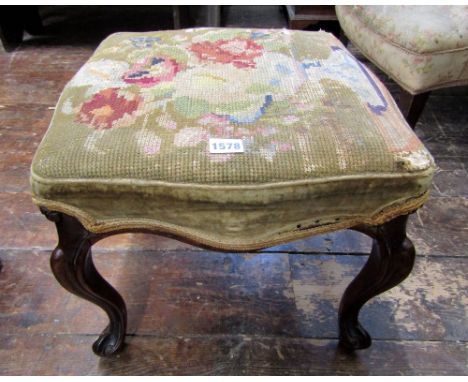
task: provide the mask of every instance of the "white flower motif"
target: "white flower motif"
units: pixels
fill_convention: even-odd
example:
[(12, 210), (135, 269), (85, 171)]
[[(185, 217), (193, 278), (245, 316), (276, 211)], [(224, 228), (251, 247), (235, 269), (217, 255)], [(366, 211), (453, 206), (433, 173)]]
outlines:
[(61, 109), (62, 113), (69, 115), (74, 114), (76, 111), (74, 106), (73, 108), (73, 104), (71, 100), (71, 96), (64, 101)]
[(129, 64), (127, 62), (105, 59), (86, 63), (77, 73), (74, 78), (70, 81), (69, 86), (77, 87), (84, 86), (90, 86), (86, 93), (87, 96), (99, 92), (100, 90), (112, 87), (115, 88), (124, 88), (128, 86), (122, 79), (122, 77), (129, 68)]
[(162, 141), (160, 137), (151, 131), (146, 129), (142, 129), (135, 134), (137, 144), (140, 149), (140, 151), (147, 155), (154, 155), (159, 152)]
[(207, 134), (206, 130), (200, 127), (187, 127), (182, 129), (175, 135), (174, 140), (174, 145), (177, 147), (193, 147), (197, 146), (201, 142), (207, 140)]

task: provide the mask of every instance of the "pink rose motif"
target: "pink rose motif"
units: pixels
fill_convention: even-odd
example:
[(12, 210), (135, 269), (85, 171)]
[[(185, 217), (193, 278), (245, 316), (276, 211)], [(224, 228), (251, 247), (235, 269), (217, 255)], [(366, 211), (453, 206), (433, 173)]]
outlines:
[(207, 114), (202, 117), (199, 119), (199, 123), (206, 126), (207, 125), (218, 125), (218, 126), (227, 124), (229, 121), (227, 117), (223, 116), (219, 116), (211, 113), (212, 114)]
[(160, 137), (150, 130), (142, 129), (135, 134), (136, 142), (142, 152), (148, 156), (152, 156), (158, 154), (161, 148), (162, 140)]
[(144, 146), (143, 151), (148, 155), (154, 155), (158, 153), (160, 149), (161, 143), (161, 141), (154, 141), (156, 142), (149, 143)]
[(136, 84), (142, 87), (149, 87), (154, 86), (162, 82), (167, 82), (172, 80), (181, 69), (179, 64), (175, 60), (162, 57), (149, 57), (140, 63), (136, 63), (124, 74), (123, 79), (126, 83), (132, 84)]
[(300, 118), (294, 115), (288, 115), (290, 116), (286, 116), (283, 118), (283, 122), (288, 125), (292, 124), (299, 121), (300, 119)]
[(237, 127), (234, 133), (234, 136), (237, 138), (242, 138), (242, 137), (251, 135), (251, 131), (249, 129), (240, 127), (238, 129)]
[(192, 44), (189, 49), (196, 54), (199, 59), (207, 61), (216, 62), (224, 64), (232, 64), (238, 68), (254, 68), (256, 67), (254, 59), (262, 55), (263, 47), (251, 39), (238, 37), (228, 40), (221, 39), (214, 42), (206, 41)]
[(287, 152), (292, 150), (292, 146), (291, 143), (285, 142), (273, 141), (272, 143), (275, 147), (278, 152)]
[(175, 130), (177, 127), (177, 123), (175, 121), (169, 120), (165, 120), (161, 122), (160, 121), (161, 126), (166, 129), (171, 130)]
[(277, 133), (277, 129), (276, 128), (271, 126), (266, 126), (268, 127), (260, 128), (257, 130), (259, 134), (260, 134), (263, 136), (268, 137), (266, 136), (271, 136)]
[(221, 126), (212, 126), (210, 129), (211, 132), (217, 137), (223, 138), (224, 137), (231, 137), (234, 131), (234, 129), (233, 127), (229, 125), (224, 125), (226, 126), (219, 125)]
[(219, 116), (215, 114), (212, 113), (202, 116), (198, 121), (199, 124), (207, 127), (212, 134), (217, 137), (227, 137), (231, 136), (233, 129), (229, 122), (228, 118), (224, 116)]

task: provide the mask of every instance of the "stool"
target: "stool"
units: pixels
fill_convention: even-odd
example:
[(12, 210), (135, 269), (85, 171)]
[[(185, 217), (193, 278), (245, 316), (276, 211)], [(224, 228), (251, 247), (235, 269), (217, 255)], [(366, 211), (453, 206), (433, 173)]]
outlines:
[(336, 11), (340, 24), (348, 39), (372, 62), (399, 84), (403, 89), (399, 104), (410, 125), (415, 126), (423, 109), (431, 90), (449, 87), (468, 85), (468, 6), (455, 6), (451, 5), (437, 6), (380, 6), (354, 6), (338, 5)]
[(91, 245), (106, 237), (123, 232), (149, 232), (168, 236), (206, 248), (224, 251), (252, 251), (312, 235), (348, 228), (365, 233), (374, 239), (369, 260), (344, 293), (339, 310), (339, 336), (341, 345), (351, 349), (370, 347), (371, 338), (358, 321), (359, 309), (371, 298), (396, 285), (408, 276), (413, 266), (415, 251), (405, 232), (407, 216), (421, 206), (427, 198), (435, 166), (431, 156), (407, 124), (386, 89), (374, 75), (350, 54), (333, 35), (327, 33), (280, 30), (203, 28), (145, 33), (116, 33), (104, 40), (89, 60), (66, 86), (60, 97), (50, 126), (34, 157), (31, 172), (33, 199), (47, 218), (56, 224), (59, 242), (51, 257), (52, 272), (64, 288), (104, 309), (111, 321), (92, 348), (97, 355), (110, 355), (121, 349), (124, 342), (127, 316), (124, 300), (96, 271), (91, 256)]

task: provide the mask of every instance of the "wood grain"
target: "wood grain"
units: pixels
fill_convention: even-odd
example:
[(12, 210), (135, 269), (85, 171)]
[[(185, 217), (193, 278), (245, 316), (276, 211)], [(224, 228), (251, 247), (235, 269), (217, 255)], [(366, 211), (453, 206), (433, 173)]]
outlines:
[[(90, 337), (81, 335), (34, 335), (23, 337), (0, 334), (0, 374), (5, 375), (353, 375), (466, 375), (467, 344), (446, 342), (402, 341), (376, 341), (371, 348), (356, 355), (337, 351), (335, 341), (326, 340), (236, 335), (162, 337), (152, 336), (131, 336), (124, 352), (114, 358), (100, 359), (89, 351)], [(18, 354), (17, 348), (24, 350)]]
[[(160, 16), (139, 10), (140, 19), (125, 25), (125, 19), (131, 19), (132, 8), (126, 8), (125, 16), (114, 10), (105, 14), (97, 7), (45, 7), (43, 13), (47, 35), (27, 39), (13, 54), (0, 51), (0, 223), (0, 258), (3, 264), (0, 276), (0, 374), (5, 375), (120, 375), (189, 374), (236, 375), (244, 374), (291, 375), (341, 374), (368, 375), (395, 375), (468, 374), (467, 327), (468, 196), (467, 88), (438, 90), (432, 93), (415, 131), (431, 151), (441, 170), (436, 175), (431, 199), (409, 222), (409, 235), (415, 244), (417, 255), (414, 271), (402, 285), (370, 301), (361, 312), (361, 318), (375, 340), (372, 347), (353, 356), (336, 351), (338, 301), (346, 286), (362, 266), (370, 249), (370, 240), (357, 232), (337, 232), (275, 247), (258, 254), (225, 254), (204, 251), (173, 240), (152, 235), (128, 234), (105, 239), (96, 246), (94, 257), (97, 268), (120, 291), (127, 302), (129, 317), (129, 344), (120, 356), (106, 360), (98, 359), (90, 350), (91, 344), (106, 322), (105, 313), (63, 290), (53, 277), (49, 267), (49, 255), (57, 240), (55, 229), (31, 202), (29, 191), (29, 163), (48, 125), (63, 86), (89, 57), (102, 38), (116, 30), (154, 29), (167, 24), (166, 13)], [(278, 7), (249, 8), (231, 6), (226, 24), (232, 26), (266, 25), (279, 27), (286, 26)], [(399, 88), (379, 70), (371, 66), (395, 96)]]
[[(93, 253), (99, 272), (120, 291), (128, 305), (129, 334), (167, 336), (217, 334), (271, 335), (328, 339), (337, 337), (337, 308), (343, 291), (365, 262), (366, 256), (342, 255), (233, 254), (201, 251), (148, 251), (132, 253), (120, 250)], [(361, 319), (374, 337), (383, 340), (468, 341), (467, 331), (466, 302), (468, 298), (468, 282), (463, 274), (468, 264), (468, 258), (418, 257), (412, 275), (399, 286), (370, 301), (362, 311)], [(49, 269), (49, 252), (45, 251), (0, 251), (4, 267), (0, 281), (0, 310), (3, 315), (1, 332), (11, 334), (98, 334), (107, 321), (98, 308), (71, 295), (57, 284)]]

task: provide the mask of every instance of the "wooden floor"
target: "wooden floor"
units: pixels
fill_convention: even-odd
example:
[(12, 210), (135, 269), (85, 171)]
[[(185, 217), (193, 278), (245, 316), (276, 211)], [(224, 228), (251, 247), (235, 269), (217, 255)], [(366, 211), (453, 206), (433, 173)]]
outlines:
[[(89, 24), (101, 19), (92, 12), (85, 20), (73, 10), (68, 12), (69, 22), (78, 32), (74, 33), (58, 14), (64, 9), (49, 12), (51, 37), (30, 39), (13, 53), (0, 52), (0, 256), (4, 266), (0, 273), (0, 374), (77, 374), (125, 375), (130, 374), (420, 374), (467, 374), (468, 308), (468, 89), (462, 88), (434, 92), (416, 130), (433, 154), (440, 169), (436, 176), (431, 198), (424, 208), (410, 218), (409, 232), (418, 252), (415, 269), (401, 285), (373, 300), (362, 311), (362, 321), (375, 339), (372, 348), (351, 354), (337, 350), (337, 307), (344, 289), (366, 260), (370, 239), (353, 232), (334, 233), (269, 249), (258, 254), (227, 254), (205, 251), (157, 236), (134, 234), (122, 235), (103, 241), (94, 251), (97, 268), (121, 293), (127, 302), (129, 317), (129, 334), (126, 347), (120, 355), (107, 359), (99, 359), (91, 352), (91, 344), (107, 323), (104, 314), (96, 307), (71, 295), (59, 286), (49, 270), (48, 258), (56, 240), (54, 228), (31, 203), (28, 179), (32, 156), (52, 116), (53, 108), (64, 85), (87, 59), (105, 34), (122, 27), (117, 24), (97, 32)], [(264, 18), (246, 18), (255, 26), (278, 26), (282, 16), (274, 6), (261, 9), (252, 9)], [(397, 88), (380, 73), (393, 91)]]

